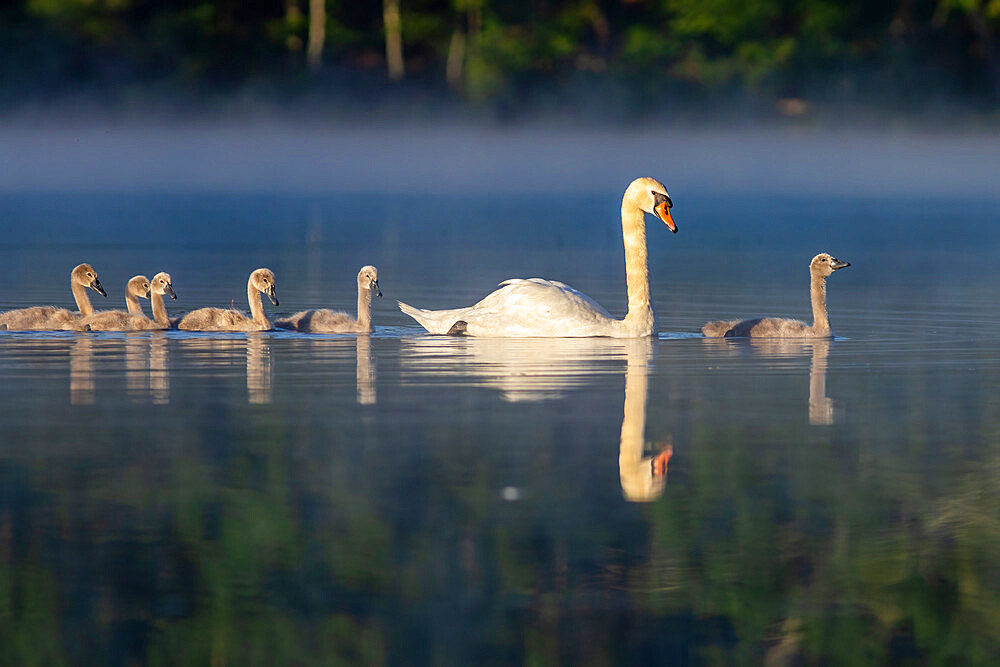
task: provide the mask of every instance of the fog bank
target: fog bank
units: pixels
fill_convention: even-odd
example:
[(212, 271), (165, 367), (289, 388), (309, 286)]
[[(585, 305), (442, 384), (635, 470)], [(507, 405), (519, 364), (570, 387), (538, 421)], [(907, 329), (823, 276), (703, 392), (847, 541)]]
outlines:
[(164, 127), (130, 124), (66, 126), (7, 126), (0, 129), (0, 192), (134, 192), (153, 191), (295, 193), (451, 194), (466, 193), (620, 191), (632, 177), (649, 174), (663, 179), (672, 192), (846, 196), (993, 197), (1000, 191), (1000, 138), (996, 134), (966, 135), (796, 128), (774, 129), (600, 131), (534, 126), (486, 129), (468, 126), (349, 127), (242, 122)]

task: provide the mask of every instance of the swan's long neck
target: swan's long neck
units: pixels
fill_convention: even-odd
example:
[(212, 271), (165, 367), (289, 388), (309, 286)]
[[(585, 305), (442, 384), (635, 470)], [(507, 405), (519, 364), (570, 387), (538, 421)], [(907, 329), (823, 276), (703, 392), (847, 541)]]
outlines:
[(143, 315), (143, 313), (137, 296), (126, 290), (125, 300), (128, 313), (135, 315)]
[(623, 201), (621, 211), (625, 257), (628, 304), (628, 309), (623, 325), (641, 335), (650, 335), (655, 327), (655, 318), (651, 304), (651, 298), (649, 284), (646, 232), (644, 214), (642, 210), (629, 201)]
[(625, 395), (623, 417), (620, 441), (620, 471), (624, 477), (626, 471), (636, 468), (642, 459), (646, 414), (647, 382), (647, 369), (644, 362), (642, 365), (629, 363), (625, 376)]
[(169, 326), (169, 321), (162, 295), (156, 292), (152, 292), (150, 296), (154, 321), (161, 326)]
[(358, 302), (357, 319), (359, 331), (367, 332), (371, 330), (371, 307), (372, 297), (370, 289), (365, 289), (359, 283), (358, 294)]
[(89, 298), (86, 292), (86, 288), (74, 280), (71, 280), (71, 288), (77, 307), (77, 308), (83, 317), (91, 315), (93, 311)]
[(257, 324), (265, 327), (270, 328), (270, 323), (265, 314), (263, 309), (260, 291), (255, 288), (251, 279), (248, 283), (247, 291), (248, 293), (248, 300), (253, 321)]
[(648, 365), (651, 352), (651, 347), (648, 340), (632, 340), (627, 350), (627, 367), (625, 375), (625, 393), (619, 452), (619, 469), (621, 486), (624, 497), (630, 501), (648, 501), (657, 497), (663, 488), (662, 478), (657, 479), (652, 476), (652, 463), (650, 459), (643, 460), (645, 436), (647, 390), (648, 384)]
[(815, 333), (830, 333), (830, 328), (828, 318), (826, 303), (826, 279), (823, 275), (811, 274), (811, 299), (813, 314), (813, 323), (812, 328)]

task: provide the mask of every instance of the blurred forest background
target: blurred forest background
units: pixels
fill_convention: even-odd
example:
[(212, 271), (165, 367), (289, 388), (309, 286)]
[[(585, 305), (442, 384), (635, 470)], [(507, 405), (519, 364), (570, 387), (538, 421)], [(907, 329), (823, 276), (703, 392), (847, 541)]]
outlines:
[(815, 114), (819, 109), (884, 108), (907, 114), (960, 109), (979, 116), (995, 117), (1000, 90), (1000, 0), (416, 0), (8, 0), (0, 9), (0, 109), (83, 99), (125, 108), (170, 102), (210, 109), (250, 100), (359, 111), (403, 105), (394, 112), (484, 110), (509, 117), (552, 109), (602, 117), (612, 114), (628, 118), (665, 109), (724, 110), (738, 99), (739, 109), (794, 116)]

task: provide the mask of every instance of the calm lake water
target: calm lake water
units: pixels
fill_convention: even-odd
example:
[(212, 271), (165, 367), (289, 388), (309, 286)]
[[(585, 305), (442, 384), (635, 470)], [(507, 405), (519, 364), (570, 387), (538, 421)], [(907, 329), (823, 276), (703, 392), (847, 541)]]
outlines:
[[(539, 197), (449, 198), (7, 195), (0, 197), (1, 310), (40, 303), (71, 306), (67, 273), (79, 261), (94, 264), (110, 297), (92, 296), (97, 308), (120, 308), (127, 278), (169, 270), (179, 298), (166, 304), (173, 315), (205, 305), (243, 305), (248, 271), (268, 265), (278, 276), (279, 315), (316, 305), (353, 310), (357, 269), (375, 263), (386, 299), (375, 303), (373, 335), (0, 332), (0, 663), (13, 664), (652, 663), (986, 663), (1000, 656), (1000, 244), (995, 201), (674, 196), (677, 236), (649, 222), (653, 293), (661, 334), (656, 340), (495, 340), (431, 337), (395, 309), (396, 298), (424, 307), (466, 306), (509, 277), (543, 276), (570, 282), (621, 316), (625, 306), (618, 191), (569, 197), (557, 207)], [(809, 318), (807, 262), (822, 250), (853, 263), (828, 281), (833, 341), (704, 340), (696, 332), (706, 319), (774, 314)], [(672, 450), (665, 478), (654, 474), (653, 456)]]

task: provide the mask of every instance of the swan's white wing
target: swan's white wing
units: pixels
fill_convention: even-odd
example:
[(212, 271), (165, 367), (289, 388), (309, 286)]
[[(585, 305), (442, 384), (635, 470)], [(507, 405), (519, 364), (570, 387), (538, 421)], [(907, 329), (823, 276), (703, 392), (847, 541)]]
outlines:
[(534, 278), (530, 279), (513, 279), (502, 282), (499, 288), (460, 315), (467, 324), (466, 333), (475, 336), (537, 336), (541, 337), (609, 335), (616, 321), (602, 306), (588, 296), (562, 282)]

